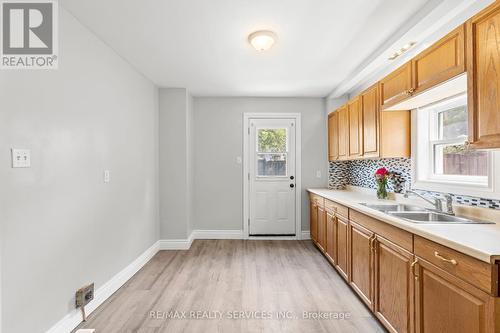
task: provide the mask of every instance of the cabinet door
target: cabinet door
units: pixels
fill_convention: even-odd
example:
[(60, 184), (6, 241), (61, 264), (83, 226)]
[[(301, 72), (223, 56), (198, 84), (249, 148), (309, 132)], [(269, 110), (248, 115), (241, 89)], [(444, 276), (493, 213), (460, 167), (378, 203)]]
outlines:
[(342, 106), (344, 107), (339, 108), (338, 111), (338, 155), (340, 160), (345, 160), (348, 156), (348, 125), (349, 127), (347, 106)]
[(362, 115), (361, 98), (357, 97), (348, 103), (348, 140), (349, 144), (348, 145), (349, 149), (348, 150), (349, 158), (354, 158), (362, 156)]
[(416, 266), (416, 324), (418, 333), (450, 332), (457, 333), (495, 333), (495, 298), (440, 269), (418, 257), (418, 262)]
[(333, 161), (338, 160), (339, 156), (338, 147), (339, 149), (339, 143), (338, 120), (338, 116), (337, 112), (334, 112), (329, 115), (328, 120), (328, 143), (329, 161)]
[(379, 113), (378, 90), (378, 85), (375, 85), (362, 94), (362, 125), (363, 135), (362, 133), (363, 141), (363, 156), (368, 157), (379, 157)]
[(321, 251), (325, 252), (326, 242), (326, 215), (324, 207), (318, 206), (317, 207), (317, 230), (318, 228), (317, 239), (318, 245)]
[(332, 211), (328, 210), (326, 212), (326, 246), (325, 250), (327, 258), (329, 259), (331, 263), (335, 264), (336, 260), (336, 234), (335, 230), (336, 226), (336, 220), (335, 215)]
[(411, 62), (407, 63), (390, 74), (379, 82), (380, 97), (382, 108), (382, 110), (393, 105), (398, 103), (408, 98), (409, 96), (408, 92), (412, 87), (412, 82), (411, 77), (412, 69)]
[(311, 201), (310, 204), (310, 233), (311, 239), (315, 242), (317, 242), (318, 238), (318, 208), (317, 204), (313, 201)]
[(492, 6), (475, 16), (467, 22), (467, 53), (468, 94), (469, 128), (469, 140), (473, 148), (500, 148), (500, 33), (500, 2), (496, 1)]
[(378, 236), (377, 237), (374, 244), (375, 254), (375, 265), (374, 288), (375, 295), (374, 308), (374, 313), (390, 332), (408, 333), (413, 332), (414, 322), (414, 295), (413, 291), (414, 283), (414, 278), (411, 265), (413, 261), (413, 254), (394, 244)]
[(465, 72), (465, 43), (464, 39), (465, 33), (465, 25), (462, 25), (456, 29), (427, 49), (418, 55), (412, 61), (413, 77), (413, 88), (415, 88), (415, 94), (419, 93), (423, 91), (448, 80), (464, 72)]
[(373, 233), (361, 226), (351, 221), (349, 223), (349, 261), (350, 273), (349, 282), (353, 288), (367, 305), (371, 308), (373, 301), (373, 260), (372, 241)]
[(337, 240), (337, 247), (336, 251), (337, 255), (336, 267), (340, 274), (346, 279), (348, 279), (348, 221), (341, 217), (337, 216), (336, 230)]

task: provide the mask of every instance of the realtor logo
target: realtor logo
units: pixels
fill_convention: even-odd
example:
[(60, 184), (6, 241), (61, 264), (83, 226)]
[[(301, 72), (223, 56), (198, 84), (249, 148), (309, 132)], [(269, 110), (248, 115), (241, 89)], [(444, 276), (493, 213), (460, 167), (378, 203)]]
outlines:
[(53, 69), (57, 68), (57, 2), (49, 0), (25, 2), (4, 0), (0, 2), (1, 6), (1, 12), (0, 16), (2, 21), (1, 28), (1, 69)]

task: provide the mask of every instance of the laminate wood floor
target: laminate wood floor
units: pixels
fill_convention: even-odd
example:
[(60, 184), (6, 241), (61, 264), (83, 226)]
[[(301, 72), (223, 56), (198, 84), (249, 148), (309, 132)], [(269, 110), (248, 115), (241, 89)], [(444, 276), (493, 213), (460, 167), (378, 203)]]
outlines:
[[(196, 240), (188, 251), (161, 251), (119, 290), (94, 312), (80, 328), (96, 328), (96, 333), (131, 332), (151, 333), (192, 332), (222, 332), (226, 333), (253, 332), (386, 332), (382, 327), (310, 241), (213, 240)], [(319, 313), (324, 318), (315, 318)], [(304, 312), (310, 317), (304, 319)]]

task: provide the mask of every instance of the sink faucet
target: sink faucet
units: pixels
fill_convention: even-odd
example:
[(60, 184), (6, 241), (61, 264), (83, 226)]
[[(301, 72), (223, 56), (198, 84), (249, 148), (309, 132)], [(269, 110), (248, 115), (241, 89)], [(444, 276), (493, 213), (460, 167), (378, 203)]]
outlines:
[(443, 207), (441, 199), (437, 198), (433, 198), (433, 200), (431, 200), (420, 194), (414, 191), (407, 189), (406, 188), (404, 195), (405, 198), (408, 198), (410, 194), (414, 195), (420, 198), (434, 206), (436, 211), (437, 211), (450, 215), (455, 215), (454, 211), (453, 210), (453, 200), (451, 195), (449, 194), (444, 194), (444, 198), (446, 202), (446, 210), (443, 209)]

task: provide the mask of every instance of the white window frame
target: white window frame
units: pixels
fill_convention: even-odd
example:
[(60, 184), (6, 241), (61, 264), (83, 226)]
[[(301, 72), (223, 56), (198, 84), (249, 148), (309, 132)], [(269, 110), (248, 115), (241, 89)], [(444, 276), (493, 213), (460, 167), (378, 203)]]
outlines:
[(488, 171), (487, 182), (484, 181), (484, 177), (478, 176), (456, 176), (435, 174), (434, 169), (435, 163), (434, 158), (434, 146), (438, 144), (459, 144), (464, 142), (468, 138), (445, 140), (434, 140), (438, 137), (437, 132), (437, 117), (438, 113), (448, 109), (462, 105), (466, 100), (466, 95), (459, 95), (444, 102), (440, 102), (421, 108), (412, 111), (412, 188), (422, 190), (451, 193), (459, 195), (496, 199), (500, 199), (500, 170), (495, 170), (495, 165), (500, 165), (500, 152), (488, 152)]

